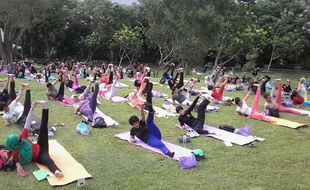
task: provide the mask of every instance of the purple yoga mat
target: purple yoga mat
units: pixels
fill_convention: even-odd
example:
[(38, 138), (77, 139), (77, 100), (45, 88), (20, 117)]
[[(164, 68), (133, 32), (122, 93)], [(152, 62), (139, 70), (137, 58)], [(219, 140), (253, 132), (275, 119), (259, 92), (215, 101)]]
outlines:
[(171, 159), (178, 161), (180, 160), (180, 157), (186, 157), (191, 155), (192, 154), (191, 152), (192, 150), (176, 145), (163, 140), (162, 141), (171, 152), (175, 152), (175, 154), (173, 158), (171, 158), (163, 154), (159, 149), (151, 147), (142, 141), (140, 139), (136, 138), (137, 142), (135, 143), (131, 143), (129, 140), (130, 136), (130, 132), (128, 130), (127, 132), (123, 132), (121, 133), (115, 134), (116, 137), (122, 140), (124, 140), (130, 143), (131, 144), (143, 147), (152, 151), (163, 155)]

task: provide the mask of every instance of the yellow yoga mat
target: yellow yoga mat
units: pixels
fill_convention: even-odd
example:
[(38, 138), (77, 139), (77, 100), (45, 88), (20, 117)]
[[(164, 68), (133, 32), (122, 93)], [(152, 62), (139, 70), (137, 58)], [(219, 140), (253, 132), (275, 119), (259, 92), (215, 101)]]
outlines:
[(50, 172), (47, 167), (44, 166), (37, 163), (37, 165), (40, 169), (44, 169), (48, 171), (49, 171), (51, 177), (46, 178), (51, 186), (60, 186), (68, 184), (76, 181), (79, 179), (87, 178), (91, 178), (92, 176), (87, 172), (85, 168), (72, 157), (69, 152), (67, 152), (63, 146), (59, 144), (56, 140), (49, 140), (49, 153), (51, 157), (62, 172), (64, 176), (63, 178), (57, 178), (52, 174)]
[(282, 126), (291, 128), (296, 129), (300, 127), (307, 126), (307, 124), (304, 124), (300, 123), (287, 120), (278, 118), (273, 118), (273, 124)]

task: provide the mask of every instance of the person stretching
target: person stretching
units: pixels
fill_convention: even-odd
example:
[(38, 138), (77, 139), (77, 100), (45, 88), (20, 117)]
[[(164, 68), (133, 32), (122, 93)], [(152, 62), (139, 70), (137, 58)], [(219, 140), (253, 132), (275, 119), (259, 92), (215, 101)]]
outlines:
[[(0, 106), (4, 108), (4, 112), (3, 117), (4, 121), (4, 125), (8, 126), (11, 123), (17, 123), (20, 127), (24, 127), (26, 120), (26, 118), (28, 114), (31, 107), (31, 98), (30, 89), (28, 84), (21, 84), (22, 91), (21, 89), (21, 91), (17, 96), (9, 105), (5, 104)], [(24, 106), (23, 106), (19, 101), (21, 97), (25, 92), (25, 97)]]
[(203, 130), (203, 128), (205, 120), (205, 111), (207, 106), (210, 102), (209, 100), (205, 99), (202, 101), (198, 107), (198, 113), (197, 118), (193, 117), (191, 113), (195, 107), (199, 99), (199, 96), (196, 98), (188, 109), (184, 111), (182, 106), (178, 106), (176, 107), (176, 111), (179, 115), (178, 121), (179, 119), (180, 125), (184, 128), (185, 128), (185, 124), (189, 126), (197, 132), (197, 133), (202, 134), (206, 134), (210, 133), (206, 130)]
[(24, 170), (22, 166), (35, 161), (40, 164), (47, 166), (50, 171), (55, 175), (55, 177), (59, 178), (63, 177), (63, 173), (61, 171), (56, 165), (49, 155), (48, 138), (48, 113), (49, 113), (47, 101), (39, 101), (32, 104), (32, 110), (38, 104), (42, 104), (42, 110), (41, 123), (40, 130), (38, 138), (37, 143), (34, 144), (28, 137), (28, 128), (24, 128), (20, 134), (21, 135), (13, 134), (9, 135), (5, 140), (4, 144), (7, 149), (7, 151), (2, 150), (0, 154), (2, 158), (8, 158), (8, 155), (12, 155), (16, 168), (17, 172), (19, 176), (26, 176), (26, 172)]
[(150, 146), (160, 149), (164, 154), (172, 158), (173, 157), (175, 153), (170, 151), (161, 140), (162, 139), (160, 130), (158, 128), (154, 122), (154, 111), (152, 107), (152, 104), (148, 103), (145, 104), (148, 106), (146, 106), (149, 111), (147, 119), (145, 121), (144, 109), (144, 105), (142, 105), (140, 111), (141, 116), (140, 120), (137, 116), (134, 115), (129, 118), (129, 123), (132, 127), (130, 131), (130, 142), (135, 143), (137, 142), (135, 138), (136, 137), (140, 139), (142, 141)]

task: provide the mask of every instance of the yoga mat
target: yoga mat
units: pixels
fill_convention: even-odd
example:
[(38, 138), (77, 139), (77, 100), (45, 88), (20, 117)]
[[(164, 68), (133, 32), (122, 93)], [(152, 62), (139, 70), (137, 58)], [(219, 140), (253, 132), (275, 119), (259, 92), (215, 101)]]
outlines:
[[(168, 95), (164, 93), (158, 91), (152, 90), (153, 96), (153, 97), (158, 98), (167, 97)], [(160, 94), (163, 96), (161, 97), (157, 97), (156, 94)]]
[(69, 107), (73, 106), (73, 102), (71, 98), (71, 97), (64, 95), (64, 102), (62, 101), (55, 100), (55, 102), (56, 102), (63, 106)]
[(116, 88), (125, 88), (129, 87), (129, 85), (119, 82), (118, 81), (115, 85)]
[[(162, 118), (172, 117), (177, 116), (177, 114), (171, 113), (159, 107), (155, 106), (153, 106), (153, 108), (155, 111), (155, 117)], [(128, 102), (128, 103), (131, 107), (136, 108), (131, 102)], [(146, 113), (149, 113), (147, 112), (149, 111), (145, 110)]]
[(138, 138), (134, 138), (138, 141), (136, 143), (132, 143), (129, 141), (130, 137), (130, 133), (128, 130), (127, 132), (123, 132), (121, 133), (115, 134), (116, 137), (122, 140), (128, 141), (131, 144), (137, 145), (150, 150), (154, 152), (158, 153), (167, 157), (171, 159), (179, 161), (180, 159), (180, 157), (189, 156), (193, 153), (191, 153), (192, 150), (176, 145), (163, 140), (162, 141), (171, 152), (175, 152), (175, 154), (173, 158), (171, 158), (165, 155), (158, 149), (150, 146), (145, 143), (139, 139)]
[[(94, 113), (93, 120), (95, 120), (95, 118), (100, 117), (104, 118), (105, 122), (106, 122), (107, 126), (119, 125), (119, 123), (114, 120), (113, 119), (102, 112), (97, 108), (96, 107), (95, 115)], [(82, 115), (84, 119), (88, 120), (87, 119), (87, 117), (83, 115)]]
[[(238, 134), (233, 133), (213, 127), (206, 125), (204, 125), (203, 129), (208, 131), (211, 133), (204, 136), (212, 137), (227, 143), (227, 142), (230, 143), (236, 144), (241, 146), (246, 145), (253, 142), (253, 141), (257, 140), (261, 141), (266, 139), (264, 139), (259, 137), (250, 136), (246, 137)], [(188, 126), (187, 125), (185, 130), (192, 129)], [(177, 127), (183, 129), (180, 125), (177, 125)]]
[(37, 166), (41, 169), (47, 170), (50, 174), (50, 176), (54, 176), (52, 177), (47, 177), (48, 183), (52, 186), (60, 186), (68, 184), (83, 178), (91, 178), (92, 176), (87, 172), (85, 168), (72, 157), (69, 152), (65, 151), (67, 150), (55, 140), (49, 140), (49, 153), (52, 159), (62, 172), (64, 176), (63, 178), (57, 178), (44, 166), (37, 163)]
[(273, 122), (270, 122), (273, 124), (286, 127), (296, 129), (300, 127), (308, 126), (310, 124), (304, 124), (300, 123), (287, 120), (279, 118), (271, 117), (273, 118)]
[(111, 99), (111, 101), (108, 97), (104, 96), (99, 96), (106, 100), (112, 102), (125, 102), (129, 100), (125, 98), (120, 96), (113, 96)]
[[(219, 107), (215, 106), (208, 105), (206, 108), (206, 112), (217, 112), (221, 109)], [(175, 100), (175, 104), (171, 98), (167, 99), (166, 100), (166, 101), (172, 104), (177, 105), (182, 105), (176, 101)], [(182, 104), (184, 106), (188, 106), (190, 105)]]

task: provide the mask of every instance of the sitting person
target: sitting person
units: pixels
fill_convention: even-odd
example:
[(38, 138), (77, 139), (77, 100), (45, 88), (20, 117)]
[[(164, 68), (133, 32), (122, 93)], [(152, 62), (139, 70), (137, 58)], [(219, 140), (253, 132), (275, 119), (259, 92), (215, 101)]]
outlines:
[(179, 119), (180, 124), (184, 129), (185, 125), (185, 124), (189, 126), (197, 132), (197, 133), (202, 134), (208, 134), (209, 132), (203, 129), (204, 124), (205, 120), (205, 111), (207, 106), (210, 102), (206, 99), (203, 100), (198, 107), (198, 113), (197, 118), (193, 117), (191, 113), (195, 107), (199, 99), (199, 96), (196, 98), (188, 109), (184, 111), (182, 106), (178, 106), (176, 107), (176, 111), (179, 115), (178, 121)]
[[(3, 117), (4, 121), (4, 125), (8, 126), (11, 123), (17, 123), (20, 127), (24, 127), (26, 120), (26, 118), (29, 112), (31, 105), (31, 98), (30, 89), (28, 84), (21, 84), (21, 87), (22, 89), (15, 99), (9, 105), (5, 104), (0, 106), (4, 108), (4, 112)], [(26, 90), (24, 105), (24, 107), (19, 101), (21, 97), (25, 92)]]
[(58, 80), (56, 80), (52, 83), (47, 83), (46, 88), (47, 86), (46, 95), (49, 100), (54, 100), (63, 101), (64, 99), (64, 93), (65, 81), (64, 83), (65, 77), (60, 77), (62, 78), (61, 81), (58, 91), (57, 90), (55, 87), (56, 84)]
[(89, 122), (93, 122), (95, 118), (94, 119), (94, 114), (96, 110), (97, 106), (97, 98), (99, 90), (99, 82), (95, 82), (95, 86), (94, 91), (92, 95), (89, 95), (90, 89), (91, 91), (91, 86), (94, 81), (93, 81), (91, 82), (90, 82), (85, 90), (82, 94), (78, 96), (76, 95), (72, 95), (73, 105), (75, 107), (77, 115), (83, 115), (87, 118)]
[[(167, 71), (164, 72), (162, 78), (160, 80), (160, 84), (166, 84), (171, 80), (173, 79), (174, 70), (176, 65), (174, 63), (170, 63), (172, 64), (169, 64)], [(168, 73), (170, 70), (170, 74)]]
[(135, 143), (137, 142), (135, 138), (136, 137), (137, 137), (142, 141), (150, 146), (160, 149), (164, 154), (172, 158), (173, 157), (175, 153), (170, 151), (161, 140), (162, 139), (160, 130), (158, 128), (154, 122), (154, 111), (152, 107), (152, 104), (148, 103), (147, 102), (147, 106), (149, 111), (147, 119), (145, 120), (144, 110), (144, 106), (145, 105), (141, 106), (140, 112), (141, 116), (140, 120), (137, 116), (134, 115), (129, 118), (129, 124), (133, 127), (130, 131), (130, 142)]
[[(6, 163), (10, 155), (12, 155), (17, 172), (19, 176), (26, 176), (26, 172), (24, 170), (22, 166), (35, 161), (40, 164), (47, 166), (50, 171), (55, 175), (55, 177), (59, 178), (64, 177), (62, 173), (51, 158), (48, 151), (48, 128), (47, 130), (48, 124), (48, 105), (46, 101), (33, 102), (32, 107), (36, 106), (39, 102), (42, 106), (42, 113), (40, 130), (37, 142), (35, 145), (28, 137), (28, 128), (24, 128), (20, 134), (21, 135), (13, 134), (9, 135), (6, 139), (4, 144), (6, 149), (0, 151), (0, 158), (2, 159), (2, 163)], [(5, 166), (0, 164), (0, 170)]]
[[(221, 77), (219, 81), (216, 84), (212, 90), (212, 92), (211, 96), (216, 100), (222, 100), (223, 98), (223, 91), (224, 93), (225, 86), (227, 82), (228, 78), (227, 76), (222, 76), (224, 77)], [(219, 85), (221, 81), (223, 81), (224, 79), (224, 81), (221, 86), (218, 92), (216, 89)]]
[(117, 75), (115, 79), (112, 84), (108, 86), (104, 86), (104, 88), (100, 88), (99, 93), (99, 95), (103, 96), (109, 99), (110, 100), (112, 100), (112, 97), (114, 97), (116, 93), (116, 88), (115, 86), (119, 79), (120, 79), (120, 75), (119, 75), (117, 70)]
[(259, 108), (259, 103), (261, 94), (261, 90), (260, 85), (256, 84), (257, 87), (258, 85), (257, 91), (255, 97), (253, 101), (252, 107), (250, 107), (247, 105), (245, 100), (242, 100), (238, 97), (234, 98), (234, 101), (237, 106), (236, 111), (240, 116), (244, 116), (259, 120), (261, 120), (269, 122), (273, 122), (273, 117), (267, 116), (264, 114), (258, 112)]
[(282, 85), (283, 93), (285, 95), (289, 95), (292, 91), (290, 84), (290, 80), (288, 79), (287, 79), (285, 84)]

